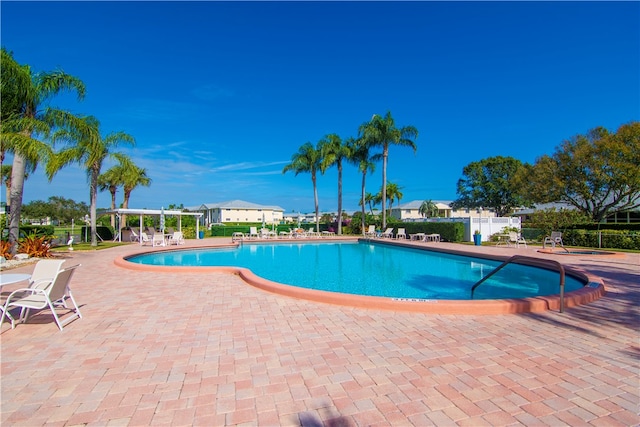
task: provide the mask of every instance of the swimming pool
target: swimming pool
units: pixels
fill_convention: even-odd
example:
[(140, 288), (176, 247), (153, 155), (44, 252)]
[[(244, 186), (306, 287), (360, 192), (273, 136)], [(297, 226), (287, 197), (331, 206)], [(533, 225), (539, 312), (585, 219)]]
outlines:
[[(163, 251), (128, 257), (127, 262), (158, 266), (233, 266), (247, 268), (260, 277), (279, 283), (310, 289), (348, 294), (415, 300), (469, 300), (471, 295), (471, 286), (499, 265), (499, 261), (427, 251), (412, 248), (387, 245), (361, 241), (349, 243), (339, 242), (307, 243), (245, 244), (237, 247)], [(540, 268), (515, 264), (511, 264), (476, 289), (473, 299), (499, 299), (524, 298), (557, 294), (559, 290), (559, 277), (557, 272)], [(585, 283), (572, 276), (567, 276), (565, 286), (567, 292), (583, 288)]]

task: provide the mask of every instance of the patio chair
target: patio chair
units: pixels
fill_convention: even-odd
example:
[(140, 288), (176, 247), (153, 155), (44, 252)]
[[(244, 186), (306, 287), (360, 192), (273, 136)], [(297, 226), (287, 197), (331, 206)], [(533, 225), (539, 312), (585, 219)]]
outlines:
[(151, 238), (150, 239), (146, 232), (142, 232), (140, 235), (140, 243), (144, 245), (148, 243), (152, 243)]
[(407, 237), (406, 233), (405, 228), (399, 228), (397, 233), (395, 237), (397, 239), (407, 239)]
[(140, 235), (137, 228), (133, 227), (130, 229), (130, 233), (129, 237), (131, 243), (132, 242), (140, 241)]
[(173, 233), (171, 237), (168, 241), (169, 244), (182, 245), (186, 244), (185, 243), (184, 237), (182, 231), (173, 232)]
[(558, 244), (562, 247), (564, 248), (563, 242), (562, 239), (562, 232), (560, 232), (552, 231), (550, 236), (546, 236), (544, 239), (543, 244), (543, 248), (546, 247), (547, 243), (551, 244), (552, 248), (555, 248), (556, 244)]
[(387, 228), (381, 235), (382, 238), (392, 238), (393, 236), (393, 228)]
[(527, 243), (525, 239), (519, 233), (515, 232), (509, 232), (509, 243), (512, 244), (519, 248), (520, 244), (523, 244), (525, 248), (527, 247)]
[(36, 264), (29, 280), (29, 288), (36, 288), (40, 289), (45, 288), (52, 283), (58, 272), (62, 269), (62, 265), (66, 260), (41, 259)]
[[(75, 319), (82, 317), (78, 306), (71, 292), (69, 285), (72, 276), (76, 269), (80, 264), (58, 271), (50, 286), (41, 289), (37, 288), (24, 288), (13, 291), (8, 297), (4, 306), (5, 314), (9, 309), (20, 306), (21, 310), (19, 319), (21, 323), (25, 323), (28, 319), (30, 310), (40, 310), (48, 308), (51, 312), (57, 325), (62, 332), (63, 326)], [(73, 314), (69, 317), (61, 321), (56, 310), (55, 302), (66, 299), (70, 299), (74, 307), (71, 311)], [(0, 320), (0, 328), (5, 318), (5, 315)], [(12, 329), (16, 326), (12, 322)]]
[(257, 239), (260, 237), (256, 227), (255, 226), (251, 226), (250, 229), (248, 236), (249, 239), (253, 238)]
[(164, 237), (165, 236), (161, 233), (154, 233), (152, 237), (152, 246), (165, 246), (166, 244)]
[(371, 238), (376, 237), (376, 234), (375, 225), (369, 225), (367, 230), (364, 233), (365, 238), (367, 237)]
[(310, 227), (308, 231), (306, 233), (308, 237), (320, 237), (320, 233), (315, 231), (313, 227)]

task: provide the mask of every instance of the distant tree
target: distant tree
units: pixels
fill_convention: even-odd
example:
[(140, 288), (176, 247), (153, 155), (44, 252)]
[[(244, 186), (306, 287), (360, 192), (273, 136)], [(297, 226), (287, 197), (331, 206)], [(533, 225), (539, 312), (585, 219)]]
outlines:
[(97, 221), (97, 202), (98, 180), (103, 164), (107, 157), (111, 157), (115, 155), (114, 149), (121, 143), (127, 143), (132, 145), (136, 142), (132, 136), (123, 132), (111, 133), (103, 137), (100, 132), (100, 123), (94, 116), (85, 116), (83, 117), (68, 117), (66, 126), (56, 131), (54, 135), (54, 141), (66, 141), (71, 144), (54, 155), (53, 159), (47, 166), (47, 173), (50, 180), (62, 167), (75, 162), (80, 163), (86, 171), (89, 180), (90, 210), (91, 246), (97, 246), (97, 235), (96, 231)]
[[(141, 168), (129, 161), (122, 162), (123, 169), (123, 202), (122, 206), (125, 210), (129, 207), (129, 203), (132, 191), (139, 186), (143, 186), (147, 187), (151, 184), (151, 180), (148, 176), (145, 168)], [(126, 224), (126, 215), (123, 215), (123, 224)]]
[(392, 145), (407, 146), (412, 148), (416, 153), (417, 147), (414, 141), (418, 135), (418, 130), (413, 126), (408, 126), (397, 128), (390, 111), (384, 117), (374, 114), (370, 122), (365, 123), (360, 126), (360, 132), (366, 144), (370, 147), (382, 147), (382, 153), (383, 168), (382, 175), (382, 227), (386, 229), (386, 207), (385, 205), (387, 197), (387, 167), (389, 147)]
[(11, 53), (2, 48), (0, 61), (1, 65), (0, 86), (2, 102), (0, 106), (2, 120), (0, 124), (0, 164), (3, 160), (6, 151), (13, 153), (13, 162), (9, 203), (11, 207), (9, 215), (9, 240), (12, 254), (16, 253), (25, 177), (30, 167), (34, 170), (38, 163), (49, 160), (52, 151), (50, 146), (46, 141), (53, 126), (59, 122), (62, 111), (45, 104), (54, 96), (66, 90), (76, 91), (79, 100), (84, 97), (85, 85), (77, 78), (58, 70), (50, 72), (33, 73), (29, 66), (17, 64)]
[[(124, 164), (132, 161), (129, 157), (117, 152), (114, 156), (117, 160), (119, 162), (98, 177), (98, 187), (99, 191), (109, 191), (111, 196), (111, 203), (110, 210), (116, 210), (116, 195), (118, 187), (124, 186)], [(111, 214), (111, 227), (115, 228), (115, 214)]]
[[(319, 144), (319, 148), (322, 156), (321, 167), (323, 171), (332, 166), (336, 165), (338, 172), (338, 218), (341, 218), (342, 214), (342, 182), (343, 162), (351, 157), (351, 146), (342, 142), (341, 138), (335, 134), (328, 134)], [(337, 234), (342, 235), (342, 221), (338, 221), (337, 228), (338, 226)]]
[(380, 195), (375, 195), (371, 193), (367, 192), (366, 192), (364, 200), (367, 205), (368, 205), (369, 209), (371, 215), (375, 215), (373, 211), (375, 206), (380, 203)]
[(56, 220), (63, 224), (71, 223), (72, 220), (82, 220), (89, 210), (89, 207), (83, 202), (78, 203), (71, 199), (67, 199), (60, 196), (50, 196), (47, 202), (40, 200), (35, 200), (28, 203), (23, 206), (23, 215), (28, 218), (33, 219), (38, 219), (42, 220), (49, 218)]
[(356, 165), (360, 173), (362, 173), (361, 192), (361, 198), (359, 204), (361, 207), (361, 214), (360, 218), (361, 224), (361, 229), (364, 230), (366, 225), (366, 219), (365, 204), (372, 199), (367, 200), (366, 187), (366, 174), (375, 171), (375, 166), (374, 159), (372, 159), (369, 146), (364, 139), (360, 137), (361, 138), (350, 138), (347, 140), (347, 144), (350, 148), (350, 155), (348, 159), (349, 162)]
[(319, 232), (319, 209), (317, 189), (317, 173), (321, 168), (321, 160), (322, 162), (321, 152), (309, 142), (307, 142), (300, 147), (297, 153), (293, 155), (289, 164), (284, 167), (282, 172), (283, 174), (289, 171), (293, 171), (296, 177), (300, 173), (310, 173), (313, 186), (316, 224), (316, 231)]
[(615, 134), (601, 127), (590, 130), (586, 135), (577, 135), (561, 144), (552, 156), (543, 156), (537, 159), (535, 164), (524, 170), (519, 179), (523, 190), (537, 203), (556, 202), (566, 202), (599, 223), (613, 212), (623, 212), (636, 209), (640, 206), (640, 174), (637, 169), (640, 164), (640, 122), (632, 122), (619, 127)]
[(543, 230), (546, 235), (550, 235), (551, 231), (563, 230), (578, 225), (582, 225), (591, 223), (591, 218), (580, 211), (569, 209), (560, 209), (551, 208), (547, 209), (534, 211), (531, 215), (527, 225), (532, 228)]
[(419, 213), (424, 217), (434, 217), (438, 216), (439, 210), (436, 204), (431, 200), (424, 200), (419, 208)]
[[(392, 208), (394, 200), (400, 201), (403, 197), (402, 188), (395, 183), (387, 182), (386, 187), (386, 195), (388, 203), (388, 214), (391, 215)], [(383, 197), (383, 188), (376, 196), (375, 199), (377, 201), (381, 201)]]
[(471, 163), (463, 168), (463, 178), (458, 180), (457, 187), (458, 199), (451, 204), (453, 208), (469, 208), (482, 207), (493, 208), (498, 216), (506, 216), (512, 213), (515, 207), (527, 205), (528, 201), (523, 197), (518, 184), (517, 175), (524, 166), (521, 161), (511, 157), (496, 156)]

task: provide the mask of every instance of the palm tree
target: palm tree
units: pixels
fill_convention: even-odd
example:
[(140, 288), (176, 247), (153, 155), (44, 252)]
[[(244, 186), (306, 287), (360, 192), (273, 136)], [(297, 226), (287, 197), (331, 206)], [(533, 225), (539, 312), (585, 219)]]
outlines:
[(403, 189), (396, 184), (389, 181), (386, 186), (387, 193), (386, 194), (387, 199), (389, 202), (389, 216), (391, 213), (393, 203), (396, 199), (399, 203), (404, 194), (400, 190)]
[(375, 164), (371, 158), (369, 147), (362, 138), (355, 139), (353, 138), (349, 138), (346, 143), (350, 148), (350, 155), (348, 158), (349, 162), (356, 165), (358, 169), (362, 174), (361, 195), (360, 205), (361, 207), (361, 230), (364, 231), (366, 226), (366, 221), (365, 206), (368, 201), (370, 210), (373, 215), (373, 210), (371, 204), (373, 197), (370, 193), (366, 193), (366, 174), (375, 171)]
[(65, 90), (77, 91), (78, 99), (83, 99), (85, 92), (85, 87), (82, 81), (59, 70), (34, 74), (29, 66), (19, 65), (10, 53), (3, 48), (1, 52), (1, 90), (2, 102), (1, 111), (2, 123), (0, 129), (0, 161), (3, 160), (5, 152), (13, 152), (13, 160), (9, 204), (11, 208), (9, 215), (9, 241), (12, 246), (11, 253), (15, 254), (17, 247), (25, 174), (29, 168), (35, 168), (39, 162), (50, 160), (52, 152), (51, 147), (40, 139), (47, 139), (52, 128), (56, 123), (56, 118), (61, 117), (62, 111), (49, 106), (43, 110), (43, 106), (49, 99)]
[(384, 117), (374, 114), (370, 122), (365, 123), (360, 126), (360, 132), (370, 147), (378, 146), (382, 148), (383, 169), (382, 174), (382, 229), (386, 228), (386, 212), (385, 205), (387, 197), (387, 190), (386, 186), (387, 180), (387, 166), (389, 146), (393, 145), (410, 146), (416, 153), (417, 147), (413, 139), (417, 138), (418, 132), (416, 128), (412, 126), (408, 126), (396, 128), (394, 120), (389, 111)]
[[(131, 194), (134, 189), (139, 186), (143, 186), (147, 187), (151, 184), (151, 180), (148, 176), (145, 168), (141, 168), (130, 162), (125, 162), (123, 165), (123, 208), (127, 210)], [(126, 216), (123, 214), (123, 224), (126, 224)]]
[(321, 167), (323, 173), (329, 167), (335, 164), (338, 170), (338, 211), (337, 215), (338, 219), (338, 229), (337, 234), (342, 235), (342, 181), (343, 161), (349, 159), (351, 155), (351, 146), (348, 144), (344, 144), (339, 136), (335, 134), (329, 134), (319, 144), (322, 158)]
[(313, 185), (315, 209), (316, 227), (316, 232), (319, 232), (319, 210), (317, 188), (317, 173), (321, 168), (321, 152), (309, 142), (307, 142), (300, 147), (297, 153), (294, 154), (291, 159), (291, 163), (285, 166), (282, 172), (283, 174), (289, 171), (293, 171), (296, 176), (300, 173), (310, 173)]
[(438, 210), (439, 212), (437, 205), (431, 200), (424, 200), (419, 208), (419, 213), (424, 217), (433, 217), (438, 215)]
[(135, 144), (134, 138), (130, 135), (123, 132), (110, 133), (103, 138), (100, 133), (100, 123), (94, 116), (85, 116), (84, 117), (68, 118), (67, 125), (56, 132), (53, 137), (54, 141), (61, 140), (69, 141), (72, 145), (58, 152), (47, 166), (47, 173), (50, 180), (63, 167), (71, 163), (77, 162), (85, 168), (89, 180), (90, 200), (91, 246), (97, 246), (96, 224), (97, 220), (97, 204), (98, 180), (104, 161), (109, 157), (115, 157), (116, 153), (112, 150), (121, 143)]
[[(111, 195), (111, 210), (115, 210), (116, 206), (116, 198), (117, 188), (124, 185), (124, 168), (123, 164), (131, 161), (128, 157), (117, 152), (114, 156), (118, 161), (118, 164), (112, 167), (98, 177), (98, 185), (99, 191), (109, 191)], [(115, 216), (112, 212), (111, 217), (111, 225), (115, 230)]]

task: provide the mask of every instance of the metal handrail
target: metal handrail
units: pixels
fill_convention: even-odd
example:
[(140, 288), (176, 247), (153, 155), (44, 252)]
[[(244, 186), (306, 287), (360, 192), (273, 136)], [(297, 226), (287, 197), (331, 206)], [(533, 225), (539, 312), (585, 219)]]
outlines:
[(471, 299), (473, 299), (475, 289), (482, 283), (499, 271), (507, 265), (516, 261), (521, 260), (529, 261), (532, 264), (552, 264), (557, 267), (560, 274), (560, 281), (559, 285), (560, 289), (560, 312), (564, 312), (564, 301), (565, 279), (565, 271), (563, 266), (558, 261), (531, 257), (522, 255), (514, 255), (508, 259), (473, 285), (471, 289)]

